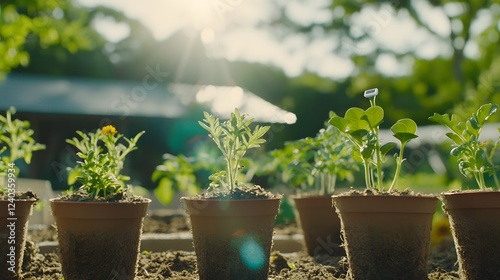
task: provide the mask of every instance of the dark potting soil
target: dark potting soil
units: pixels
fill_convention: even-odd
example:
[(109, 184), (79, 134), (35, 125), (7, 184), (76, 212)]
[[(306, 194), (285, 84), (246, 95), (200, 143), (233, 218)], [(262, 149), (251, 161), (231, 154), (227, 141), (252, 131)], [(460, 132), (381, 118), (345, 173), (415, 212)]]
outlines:
[(226, 200), (233, 199), (237, 200), (258, 199), (266, 199), (281, 198), (281, 195), (276, 194), (266, 191), (261, 187), (257, 185), (250, 187), (238, 187), (232, 190), (222, 189), (222, 188), (204, 192), (198, 195), (197, 198), (203, 199)]
[[(297, 280), (312, 279), (321, 280), (325, 279), (336, 280), (344, 280), (348, 267), (346, 257), (319, 256), (315, 259), (303, 252), (288, 254), (282, 254), (276, 251), (271, 253), (269, 277), (270, 280)], [(197, 279), (196, 258), (194, 252), (176, 251), (155, 252), (141, 252), (138, 261), (138, 269), (135, 279), (140, 280), (150, 279), (154, 280), (167, 279)], [(23, 280), (49, 280), (62, 279), (61, 268), (58, 255), (53, 253), (47, 254), (39, 254), (34, 243), (28, 242), (23, 267)], [(457, 271), (455, 250), (452, 240), (447, 240), (431, 250), (429, 261), (429, 280), (460, 280)], [(116, 279), (120, 280), (120, 271), (116, 271)]]
[(368, 189), (360, 190), (352, 189), (350, 190), (339, 194), (337, 195), (344, 196), (369, 196), (373, 195), (390, 196), (434, 196), (436, 195), (425, 193), (419, 193), (409, 189), (400, 190), (396, 189), (390, 192), (384, 191), (379, 191), (376, 189)]
[(79, 189), (73, 193), (65, 193), (56, 198), (59, 200), (63, 201), (88, 202), (145, 202), (149, 200), (141, 196), (131, 194), (127, 192), (119, 192), (112, 195), (108, 195), (104, 197), (95, 197), (87, 193), (83, 190)]
[[(29, 200), (38, 201), (38, 198), (36, 194), (30, 190), (22, 192), (18, 191), (17, 190), (14, 194), (14, 199), (17, 200)], [(8, 197), (8, 192), (6, 192), (0, 191), (0, 200), (6, 200), (10, 197)]]

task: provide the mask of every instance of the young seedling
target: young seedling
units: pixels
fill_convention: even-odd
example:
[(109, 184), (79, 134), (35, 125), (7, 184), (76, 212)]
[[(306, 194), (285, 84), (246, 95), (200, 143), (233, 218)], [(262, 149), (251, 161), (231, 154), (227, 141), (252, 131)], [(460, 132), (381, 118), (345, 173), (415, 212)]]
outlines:
[(473, 177), (481, 190), (486, 190), (486, 185), (484, 175), (488, 174), (493, 176), (495, 183), (495, 189), (500, 189), (500, 184), (496, 174), (496, 167), (492, 159), (494, 154), (500, 144), (500, 136), (488, 152), (489, 143), (486, 141), (483, 142), (479, 140), (480, 134), (487, 120), (498, 110), (499, 106), (495, 104), (488, 103), (483, 105), (469, 118), (464, 121), (460, 121), (458, 116), (454, 114), (450, 115), (446, 114), (443, 115), (436, 113), (428, 119), (446, 126), (452, 131), (445, 135), (453, 141), (453, 148), (450, 152), (451, 155), (458, 157), (459, 169), (462, 174), (468, 178)]
[[(383, 121), (384, 115), (384, 111), (381, 107), (376, 105), (376, 97), (378, 94), (378, 89), (371, 89), (364, 92), (364, 96), (370, 100), (370, 106), (366, 111), (360, 108), (354, 107), (347, 110), (343, 118), (335, 115), (330, 119), (329, 123), (335, 127), (345, 135), (354, 145), (354, 157), (360, 157), (363, 164), (365, 177), (366, 188), (381, 192), (385, 191), (383, 184), (383, 179), (382, 166), (389, 151), (398, 145), (393, 142), (386, 143), (382, 145), (379, 136), (380, 125)], [(396, 170), (392, 182), (387, 190), (389, 193), (393, 191), (399, 177), (402, 164), (404, 160), (403, 155), (406, 144), (411, 140), (417, 137), (416, 133), (417, 127), (416, 123), (412, 119), (405, 118), (397, 121), (391, 128), (394, 137), (400, 141), (400, 150), (399, 155), (396, 155)]]
[[(137, 142), (144, 133), (144, 130), (131, 139), (127, 138), (117, 132), (116, 128), (111, 125), (99, 129), (95, 132), (84, 133), (80, 131), (77, 132), (81, 139), (74, 137), (65, 141), (78, 149), (77, 155), (80, 159), (76, 166), (70, 169), (68, 180), (68, 184), (72, 185), (77, 181), (83, 185), (79, 189), (92, 198), (103, 197), (125, 192), (127, 188), (125, 184), (130, 178), (120, 173), (124, 165), (125, 157), (131, 152), (137, 149)], [(123, 138), (127, 145), (119, 142)]]
[(236, 108), (228, 120), (221, 123), (218, 118), (204, 111), (204, 117), (203, 121), (199, 121), (200, 126), (209, 132), (209, 136), (215, 143), (222, 153), (226, 163), (226, 170), (215, 173), (209, 177), (212, 182), (209, 189), (213, 189), (219, 186), (232, 191), (240, 185), (236, 178), (241, 167), (240, 164), (246, 152), (250, 149), (260, 147), (261, 144), (265, 143), (265, 139), (262, 138), (270, 128), (269, 126), (261, 126), (257, 125), (253, 130), (250, 127), (254, 119), (247, 119), (245, 115), (241, 115)]
[[(0, 116), (0, 154), (1, 160), (6, 166), (11, 163), (13, 163), (19, 159), (23, 159), (27, 164), (31, 164), (32, 152), (45, 149), (45, 145), (37, 143), (32, 137), (34, 131), (29, 128), (31, 124), (27, 121), (23, 121), (18, 119), (12, 119), (12, 117), (16, 112), (15, 108), (12, 107), (7, 111), (5, 116)], [(1, 173), (4, 170), (0, 170)]]
[(31, 164), (32, 153), (36, 151), (45, 149), (45, 145), (37, 143), (32, 137), (34, 131), (30, 128), (30, 124), (28, 121), (24, 121), (17, 119), (13, 119), (12, 117), (16, 112), (15, 107), (10, 107), (5, 116), (0, 115), (0, 191), (6, 191), (3, 187), (4, 182), (3, 177), (8, 175), (8, 169), (13, 169), (16, 176), (19, 170), (15, 165), (15, 162), (21, 159), (27, 164)]

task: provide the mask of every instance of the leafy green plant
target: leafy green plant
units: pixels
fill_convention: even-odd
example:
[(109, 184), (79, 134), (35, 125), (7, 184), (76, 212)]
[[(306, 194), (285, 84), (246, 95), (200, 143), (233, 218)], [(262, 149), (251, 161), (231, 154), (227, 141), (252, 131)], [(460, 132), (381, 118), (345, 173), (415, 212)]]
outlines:
[[(78, 181), (82, 184), (79, 190), (93, 198), (100, 197), (104, 197), (125, 192), (127, 189), (125, 182), (131, 178), (121, 174), (123, 168), (125, 157), (131, 152), (137, 149), (136, 145), (138, 140), (144, 134), (144, 130), (131, 139), (127, 138), (117, 132), (116, 128), (110, 125), (96, 131), (95, 133), (91, 132), (85, 133), (77, 130), (77, 133), (81, 139), (74, 137), (65, 141), (78, 149), (77, 156), (82, 160), (77, 162), (76, 166), (70, 169), (68, 180), (68, 184), (71, 185)], [(120, 143), (120, 139), (124, 140), (126, 144)]]
[(317, 148), (317, 144), (314, 138), (308, 137), (293, 141), (289, 141), (284, 144), (283, 148), (272, 151), (271, 154), (274, 159), (274, 163), (277, 173), (281, 175), (281, 180), (285, 183), (289, 184), (294, 187), (299, 187), (303, 190), (310, 189), (314, 183), (314, 178), (313, 171), (315, 167), (314, 158)]
[(269, 126), (261, 126), (257, 125), (253, 130), (250, 127), (254, 119), (247, 119), (245, 115), (241, 115), (236, 108), (228, 120), (221, 123), (218, 118), (204, 111), (204, 117), (203, 121), (199, 121), (200, 126), (209, 132), (209, 136), (215, 143), (221, 152), (226, 162), (226, 170), (217, 172), (210, 176), (211, 183), (209, 188), (212, 189), (220, 186), (231, 191), (240, 185), (236, 179), (241, 167), (240, 164), (244, 156), (249, 149), (260, 147), (261, 144), (265, 143), (265, 139), (262, 138), (269, 129)]
[(166, 205), (170, 204), (175, 193), (175, 191), (187, 191), (190, 195), (194, 195), (200, 189), (195, 172), (200, 169), (194, 158), (188, 157), (181, 154), (177, 155), (163, 154), (164, 162), (156, 168), (152, 175), (153, 182), (158, 182), (158, 186), (153, 192), (160, 202)]
[(314, 138), (308, 137), (293, 141), (289, 141), (284, 144), (283, 148), (272, 151), (271, 155), (273, 156), (275, 168), (281, 176), (282, 181), (292, 186), (297, 187), (306, 192), (316, 192), (320, 195), (333, 194), (337, 179), (345, 180), (343, 179), (353, 180), (352, 172), (357, 170), (357, 165), (351, 156), (351, 145), (340, 132), (334, 128), (327, 122)]
[[(320, 130), (316, 138), (318, 148), (315, 155), (315, 167), (312, 174), (319, 179), (320, 191), (320, 195), (333, 194), (337, 180), (337, 179), (344, 180), (353, 181), (353, 172), (358, 170), (358, 163), (351, 157), (353, 146), (337, 129), (327, 123), (325, 128)], [(333, 112), (331, 112), (331, 116), (333, 117)]]
[(473, 177), (482, 191), (487, 189), (484, 175), (488, 174), (493, 176), (495, 183), (495, 189), (499, 189), (500, 185), (496, 173), (497, 166), (493, 163), (493, 157), (500, 144), (500, 135), (496, 142), (492, 145), (486, 141), (480, 141), (479, 138), (483, 127), (486, 122), (492, 115), (498, 111), (499, 105), (490, 103), (482, 105), (471, 117), (463, 121), (455, 114), (450, 115), (446, 114), (442, 115), (435, 112), (429, 119), (445, 126), (451, 130), (445, 135), (453, 141), (453, 148), (450, 152), (451, 155), (458, 157), (459, 169), (462, 174), (468, 178)]
[[(22, 159), (24, 160), (26, 164), (31, 164), (32, 153), (36, 151), (45, 149), (45, 145), (37, 143), (32, 137), (35, 132), (30, 128), (30, 124), (28, 121), (24, 121), (17, 119), (13, 119), (12, 117), (16, 112), (15, 107), (10, 107), (5, 116), (0, 116), (0, 177), (6, 176), (9, 168), (9, 164), (14, 164), (17, 160)], [(0, 180), (0, 188), (2, 185), (4, 180)], [(16, 174), (19, 170), (15, 167)]]
[[(360, 158), (363, 163), (366, 187), (367, 189), (376, 190), (380, 192), (384, 191), (382, 166), (389, 151), (398, 145), (393, 142), (386, 143), (382, 145), (379, 137), (380, 125), (383, 121), (384, 115), (384, 111), (382, 107), (376, 105), (376, 97), (378, 94), (378, 89), (365, 90), (365, 97), (370, 99), (370, 106), (366, 111), (360, 108), (354, 107), (347, 110), (344, 117), (340, 117), (335, 115), (330, 119), (329, 123), (335, 127), (345, 135), (354, 145), (354, 156)], [(392, 182), (387, 190), (389, 193), (393, 191), (400, 174), (402, 164), (404, 160), (403, 155), (406, 144), (411, 140), (417, 137), (416, 133), (417, 127), (416, 123), (412, 119), (405, 118), (397, 121), (391, 128), (394, 137), (400, 141), (400, 150), (399, 155), (395, 154), (396, 160), (396, 170)]]

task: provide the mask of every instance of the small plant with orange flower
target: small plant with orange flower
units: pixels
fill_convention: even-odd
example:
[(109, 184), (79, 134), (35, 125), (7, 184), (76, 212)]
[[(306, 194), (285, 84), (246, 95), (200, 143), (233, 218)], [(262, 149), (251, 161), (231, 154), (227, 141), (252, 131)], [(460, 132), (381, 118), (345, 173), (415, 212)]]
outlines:
[(131, 178), (120, 173), (124, 166), (125, 157), (131, 152), (137, 149), (136, 145), (139, 139), (144, 134), (144, 130), (131, 139), (130, 139), (117, 132), (116, 127), (109, 125), (95, 131), (86, 133), (79, 131), (76, 132), (81, 138), (74, 137), (65, 141), (78, 149), (77, 155), (80, 159), (75, 167), (70, 169), (68, 180), (68, 184), (72, 185), (77, 182), (82, 183), (77, 192), (78, 200), (110, 198), (122, 195), (129, 189), (125, 183)]

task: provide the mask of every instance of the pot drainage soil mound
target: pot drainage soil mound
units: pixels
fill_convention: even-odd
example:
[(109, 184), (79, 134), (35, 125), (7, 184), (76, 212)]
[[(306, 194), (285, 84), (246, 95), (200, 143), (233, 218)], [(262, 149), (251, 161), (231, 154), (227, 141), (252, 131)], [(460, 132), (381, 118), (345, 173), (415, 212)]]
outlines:
[[(294, 280), (311, 279), (321, 280), (325, 279), (344, 279), (347, 269), (347, 262), (345, 257), (339, 257), (333, 258), (328, 256), (313, 258), (304, 253), (284, 254), (274, 251), (271, 256), (269, 279), (274, 280), (290, 279)], [(176, 251), (167, 251), (158, 253), (142, 252), (139, 257), (138, 272), (135, 279), (140, 280), (149, 279), (153, 280), (172, 279), (197, 279), (196, 264), (196, 257), (194, 252)], [(61, 268), (58, 255), (53, 253), (47, 254), (40, 254), (37, 247), (31, 242), (27, 242), (23, 270), (23, 280), (47, 280), (62, 279)], [(429, 280), (459, 280), (456, 263), (456, 256), (452, 241), (446, 241), (431, 250), (429, 262)], [(123, 275), (117, 270), (115, 279), (120, 280)]]

